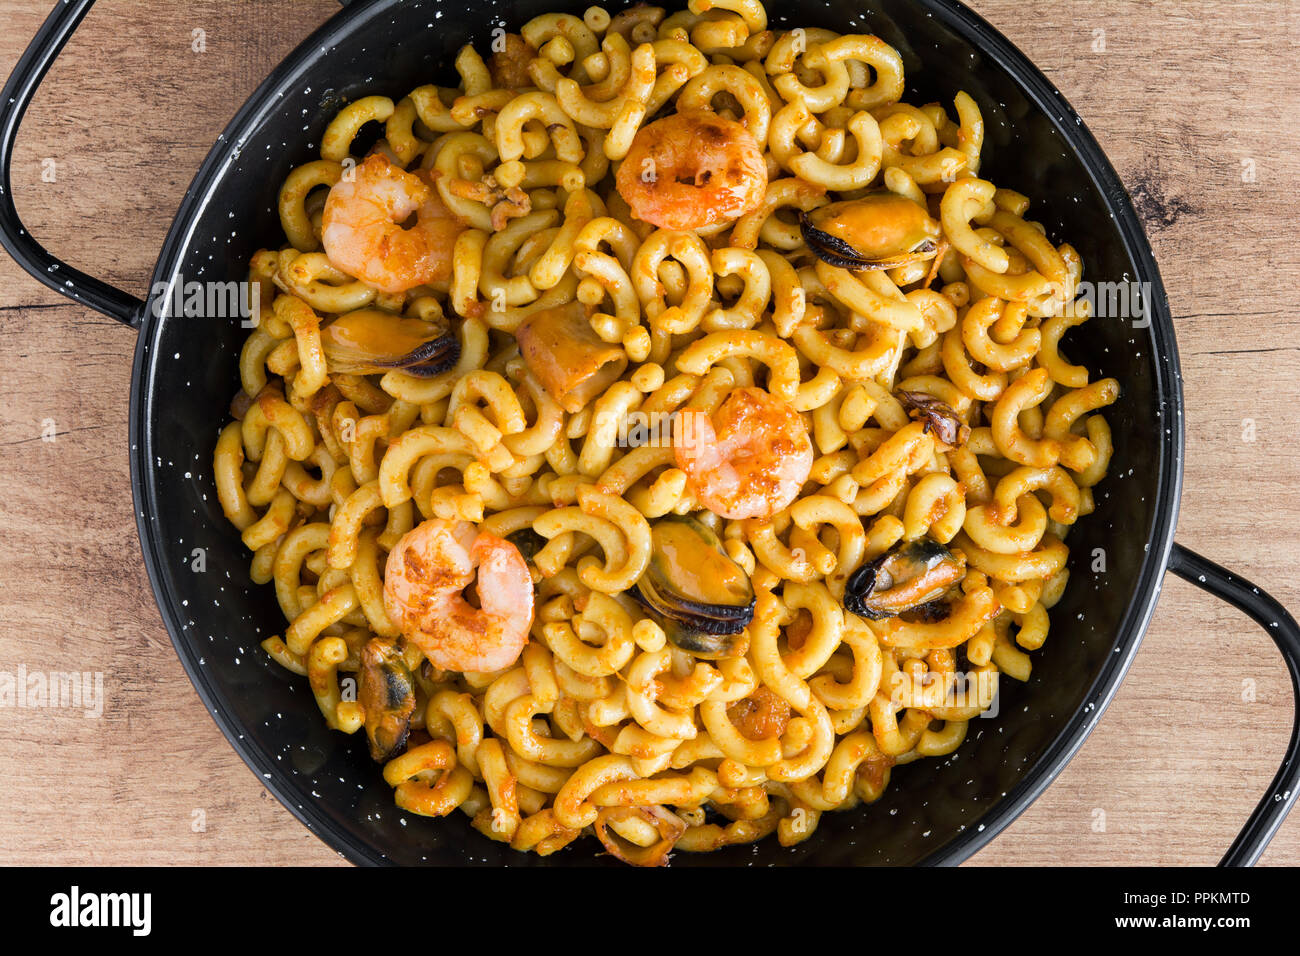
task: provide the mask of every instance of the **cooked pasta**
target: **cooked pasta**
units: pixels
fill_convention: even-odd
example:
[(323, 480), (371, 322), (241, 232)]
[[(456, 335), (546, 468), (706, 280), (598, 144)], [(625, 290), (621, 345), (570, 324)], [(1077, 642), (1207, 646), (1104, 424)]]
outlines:
[(904, 104), (901, 57), (879, 38), (811, 29), (772, 31), (759, 0), (693, 0), (685, 11), (649, 7), (540, 16), (495, 42), (487, 60), (467, 45), (454, 61), (460, 84), (356, 100), (330, 122), (317, 159), (292, 171), (279, 194), (285, 244), (257, 253), (249, 267), (262, 315), (240, 354), (241, 386), (215, 448), (215, 475), (222, 507), (252, 553), (252, 580), (273, 585), (287, 626), (261, 645), (273, 660), (307, 679), (329, 727), (363, 737), (403, 811), (437, 817), (461, 810), (487, 838), (545, 856), (588, 834), (618, 858), (640, 866), (773, 835), (786, 846), (808, 839), (823, 814), (877, 801), (896, 766), (954, 752), (1004, 676), (1025, 681), (1066, 584), (1069, 526), (1090, 512), (1112, 448), (1102, 410), (1120, 391), (1062, 355), (1064, 333), (1088, 320), (1079, 255), (1029, 218), (1029, 198), (980, 178), (984, 124), (974, 99), (958, 91), (953, 104)]

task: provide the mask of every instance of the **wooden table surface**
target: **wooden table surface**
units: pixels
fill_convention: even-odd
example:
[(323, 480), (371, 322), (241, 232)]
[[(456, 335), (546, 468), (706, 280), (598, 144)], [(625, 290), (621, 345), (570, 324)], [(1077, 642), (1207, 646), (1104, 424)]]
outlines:
[[(46, 290), (0, 254), (0, 593), (0, 671), (98, 671), (104, 674), (104, 715), (0, 707), (0, 863), (337, 864), (341, 860), (269, 796), (210, 721), (174, 654), (149, 591), (135, 530), (129, 482), (127, 412), (134, 334)], [(1292, 609), (1299, 609), (1300, 459), (1292, 445), (1300, 403), (1297, 233), (1300, 148), (1295, 50), (1300, 43), (1300, 5), (1286, 0), (1134, 2), (1130, 0), (972, 0), (972, 6), (1026, 52), (1082, 114), (1132, 192), (1152, 239), (1175, 316), (1187, 397), (1187, 462), (1179, 541), (1262, 584)], [(28, 226), (57, 256), (141, 295), (184, 188), (217, 134), (264, 74), (335, 9), (334, 0), (101, 0), (56, 64), (27, 117), (13, 170), (14, 192)], [(1208, 864), (1217, 860), (1268, 784), (1287, 742), (1293, 710), (1286, 671), (1267, 637), (1240, 614), (1171, 576), (1135, 664), (1103, 720), (1056, 783), (973, 862), (980, 864)], [(0, 74), (7, 75), (54, 0), (0, 0)], [(1300, 865), (1300, 813), (1281, 828), (1262, 862)], [(193, 52), (193, 31), (202, 29), (206, 50)], [(55, 182), (42, 181), (52, 159)]]

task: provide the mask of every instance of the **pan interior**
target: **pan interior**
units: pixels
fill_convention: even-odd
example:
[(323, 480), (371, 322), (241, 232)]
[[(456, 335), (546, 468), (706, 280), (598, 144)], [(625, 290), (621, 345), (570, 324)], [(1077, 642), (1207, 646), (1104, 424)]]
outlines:
[[(248, 328), (203, 309), (146, 323), (136, 361), (140, 392), (133, 421), (142, 539), (165, 619), (200, 692), (236, 748), (292, 811), (335, 847), (357, 860), (409, 863), (538, 865), (538, 858), (509, 851), (472, 830), (463, 814), (436, 821), (400, 812), (361, 740), (327, 730), (305, 681), (271, 662), (257, 645), (285, 627), (271, 588), (249, 582), (249, 554), (220, 510), (211, 473), (212, 448), (238, 385), (237, 357)], [(704, 857), (676, 854), (674, 864), (903, 864), (959, 858), (981, 843), (1041, 787), (1046, 766), (1059, 762), (1119, 677), (1149, 615), (1176, 501), (1179, 423), (1172, 342), (1157, 315), (1153, 329), (1123, 318), (1097, 318), (1067, 336), (1063, 350), (1094, 373), (1119, 379), (1123, 397), (1106, 413), (1116, 444), (1110, 475), (1097, 489), (1097, 510), (1071, 531), (1071, 581), (1027, 685), (1004, 679), (998, 717), (972, 721), (968, 739), (953, 756), (900, 767), (882, 800), (852, 812), (824, 815), (815, 837), (789, 850), (770, 840)], [(494, 25), (514, 30), (529, 17), (556, 9), (581, 14), (587, 3), (527, 0), (511, 5), (505, 23), (496, 4), (466, 0), (454, 5), (410, 1), (364, 3), (327, 25), (280, 68), (215, 149), (187, 197), (154, 279), (164, 283), (242, 280), (253, 251), (283, 242), (276, 206), (278, 187), (292, 168), (313, 158), (327, 120), (345, 102), (373, 92), (399, 97), (427, 82), (455, 85), (451, 59), (466, 41), (486, 49)], [(774, 26), (812, 26), (878, 35), (903, 52), (910, 103), (943, 102), (964, 88), (982, 109), (987, 129), (982, 176), (1028, 195), (1049, 236), (1077, 247), (1092, 281), (1153, 280), (1157, 310), (1164, 308), (1158, 278), (1137, 256), (1137, 239), (1111, 213), (1127, 200), (1097, 181), (1061, 132), (1076, 121), (1058, 106), (1045, 113), (1002, 64), (1000, 51), (964, 38), (975, 18), (936, 2), (831, 0), (821, 4), (770, 6)], [(586, 839), (545, 861), (554, 864), (607, 862)], [(191, 569), (195, 548), (203, 548), (205, 571)]]

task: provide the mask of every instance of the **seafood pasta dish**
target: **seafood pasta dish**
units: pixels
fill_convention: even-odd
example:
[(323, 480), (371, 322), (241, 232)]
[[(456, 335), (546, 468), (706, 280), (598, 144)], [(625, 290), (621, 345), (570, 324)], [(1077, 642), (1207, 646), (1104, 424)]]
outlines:
[(1103, 409), (1120, 390), (1062, 354), (1062, 336), (1090, 318), (1078, 253), (1034, 221), (1032, 198), (981, 177), (984, 125), (975, 99), (955, 89), (950, 102), (905, 103), (901, 56), (875, 36), (771, 27), (758, 0), (692, 0), (686, 10), (646, 6), (541, 16), (458, 52), (458, 84), (355, 99), (330, 121), (316, 159), (293, 169), (278, 194), (282, 229), (249, 264), (259, 321), (241, 349), (239, 387), (214, 451), (221, 507), (251, 553), (251, 579), (274, 587), (286, 628), (260, 645), (280, 665), (306, 678), (329, 728), (359, 737), (405, 813), (439, 817), (462, 812), (483, 837), (546, 856), (588, 836), (637, 866), (769, 837), (788, 847), (810, 837), (827, 811), (869, 812), (902, 764), (954, 753), (1003, 680), (1026, 681), (1067, 581), (1067, 531), (1090, 513), (1112, 451)]

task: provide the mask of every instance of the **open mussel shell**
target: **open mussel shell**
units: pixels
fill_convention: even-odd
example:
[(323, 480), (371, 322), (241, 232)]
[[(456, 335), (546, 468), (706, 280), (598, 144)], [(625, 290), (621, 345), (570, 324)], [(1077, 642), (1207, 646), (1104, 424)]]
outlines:
[(383, 763), (405, 751), (410, 728), (410, 721), (416, 704), (414, 679), (406, 666), (402, 652), (394, 639), (376, 637), (367, 642), (360, 656), (357, 698), (365, 713), (365, 728), (373, 760)]
[(398, 370), (417, 377), (430, 377), (450, 369), (459, 360), (460, 344), (445, 325), (416, 318), (398, 316), (375, 309), (363, 309), (341, 315), (321, 329), (321, 340), (329, 370), (336, 373), (366, 375)]
[(839, 202), (816, 208), (810, 213), (801, 213), (799, 219), (801, 233), (810, 250), (828, 264), (853, 271), (890, 269), (930, 257), (936, 252), (941, 233), (940, 226), (923, 207), (904, 196), (888, 192), (876, 192), (857, 199)]
[(934, 604), (965, 576), (966, 564), (964, 556), (931, 539), (923, 537), (912, 541), (904, 541), (880, 557), (859, 567), (847, 580), (843, 600), (845, 609), (869, 620), (883, 620), (913, 611), (928, 620), (940, 619), (947, 614)]
[(714, 660), (736, 656), (741, 653), (746, 643), (745, 630), (748, 624), (742, 622), (708, 621), (702, 618), (670, 617), (660, 613), (648, 602), (638, 588), (634, 587), (627, 593), (642, 605), (647, 616), (661, 627), (670, 643), (681, 650), (703, 659)]
[(688, 516), (671, 515), (657, 521), (651, 531), (652, 551), (648, 569), (628, 593), (649, 612), (675, 646), (699, 656), (713, 658), (730, 656), (740, 644), (740, 636), (753, 619), (755, 597), (748, 574), (727, 555), (720, 540), (707, 526)]
[(959, 447), (966, 444), (970, 437), (971, 429), (949, 405), (926, 393), (922, 392), (899, 390), (896, 396), (912, 418), (925, 422), (925, 432), (932, 434), (941, 442), (953, 448)]

